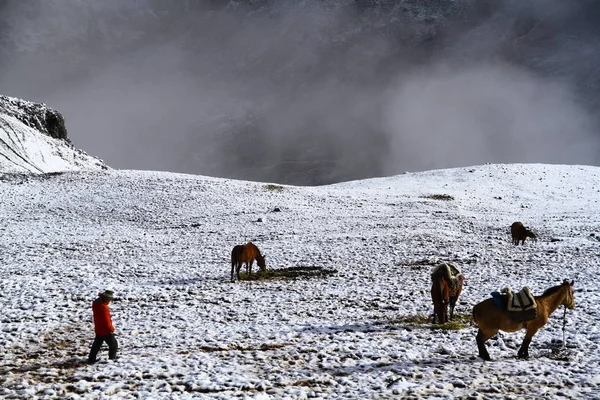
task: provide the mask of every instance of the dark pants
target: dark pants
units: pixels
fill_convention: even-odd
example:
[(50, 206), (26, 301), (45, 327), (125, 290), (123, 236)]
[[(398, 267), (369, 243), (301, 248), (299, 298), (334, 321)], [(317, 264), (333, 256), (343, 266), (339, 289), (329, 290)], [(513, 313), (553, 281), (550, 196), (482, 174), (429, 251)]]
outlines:
[(118, 344), (114, 335), (115, 334), (107, 334), (109, 335), (96, 336), (94, 341), (92, 345), (88, 360), (89, 364), (96, 362), (96, 357), (101, 347), (104, 342), (108, 345), (109, 349), (109, 359), (113, 360), (117, 358), (116, 355), (118, 348)]

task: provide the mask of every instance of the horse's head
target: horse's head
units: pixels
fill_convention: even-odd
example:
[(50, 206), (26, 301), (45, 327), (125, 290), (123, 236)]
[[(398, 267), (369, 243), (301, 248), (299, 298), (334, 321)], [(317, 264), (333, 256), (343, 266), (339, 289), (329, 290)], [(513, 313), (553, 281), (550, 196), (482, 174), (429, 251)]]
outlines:
[(574, 308), (575, 304), (573, 287), (574, 281), (569, 282), (569, 281), (565, 279), (562, 285), (567, 287), (567, 293), (564, 300), (562, 304), (566, 306), (567, 308), (572, 309)]
[(526, 230), (525, 234), (527, 238), (528, 237), (531, 238), (535, 241), (537, 242), (537, 235), (533, 232), (530, 230)]
[(261, 271), (265, 271), (266, 269), (266, 265), (265, 256), (260, 254), (256, 256), (257, 263)]

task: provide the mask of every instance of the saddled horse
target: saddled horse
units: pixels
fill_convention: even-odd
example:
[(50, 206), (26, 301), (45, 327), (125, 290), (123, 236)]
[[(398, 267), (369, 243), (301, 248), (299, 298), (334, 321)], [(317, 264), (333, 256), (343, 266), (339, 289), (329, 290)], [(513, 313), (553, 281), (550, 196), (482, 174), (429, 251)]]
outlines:
[(573, 309), (575, 305), (573, 287), (574, 281), (569, 282), (565, 279), (562, 284), (548, 289), (540, 296), (535, 296), (535, 300), (537, 305), (537, 314), (536, 318), (528, 321), (516, 321), (511, 318), (507, 310), (499, 307), (494, 304), (494, 299), (490, 298), (483, 301), (474, 306), (473, 311), (473, 317), (474, 321), (479, 328), (476, 338), (479, 354), (480, 357), (485, 360), (491, 360), (484, 343), (500, 330), (507, 332), (515, 332), (524, 328), (528, 330), (518, 352), (518, 358), (529, 358), (528, 349), (533, 336), (540, 329), (546, 324), (550, 315), (562, 304), (569, 309)]
[(432, 283), (431, 294), (434, 307), (433, 323), (437, 322), (440, 324), (448, 322), (448, 305), (450, 308), (450, 319), (453, 319), (455, 305), (462, 290), (463, 282), (465, 278), (458, 268), (452, 264), (443, 263), (434, 267), (434, 269), (431, 275)]
[(256, 260), (261, 272), (266, 270), (266, 264), (265, 259), (256, 245), (251, 242), (249, 242), (244, 245), (236, 245), (233, 249), (231, 255), (231, 281), (234, 282), (234, 268), (236, 272), (238, 281), (240, 278), (240, 270), (244, 262), (246, 265), (246, 271), (247, 275), (250, 275), (253, 263)]

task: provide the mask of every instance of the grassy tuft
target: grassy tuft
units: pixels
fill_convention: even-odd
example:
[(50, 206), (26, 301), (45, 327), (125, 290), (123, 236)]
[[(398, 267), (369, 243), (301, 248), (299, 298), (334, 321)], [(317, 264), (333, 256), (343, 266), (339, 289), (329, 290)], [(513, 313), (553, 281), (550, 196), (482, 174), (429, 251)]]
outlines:
[(429, 195), (424, 195), (419, 197), (424, 198), (436, 200), (440, 200), (447, 201), (454, 200), (454, 197), (450, 195), (446, 194), (433, 194)]
[(268, 184), (264, 186), (264, 189), (268, 191), (283, 191), (284, 189), (284, 187), (280, 185), (272, 184)]
[(252, 281), (259, 280), (269, 280), (290, 279), (305, 278), (318, 277), (325, 278), (338, 272), (332, 269), (327, 269), (320, 267), (287, 267), (289, 268), (275, 269), (268, 269), (264, 271), (259, 271), (255, 273), (251, 273), (249, 277), (245, 272), (240, 271), (240, 280)]
[(445, 330), (460, 330), (468, 327), (464, 325), (461, 322), (457, 321), (450, 321), (448, 322), (440, 325), (436, 327), (432, 325), (432, 329), (436, 329), (434, 328)]
[(406, 315), (387, 321), (391, 324), (405, 327), (429, 329), (452, 330), (459, 330), (467, 328), (472, 325), (472, 316), (469, 314), (459, 314), (455, 313), (454, 319), (444, 324), (432, 324), (432, 316), (419, 313), (415, 315)]

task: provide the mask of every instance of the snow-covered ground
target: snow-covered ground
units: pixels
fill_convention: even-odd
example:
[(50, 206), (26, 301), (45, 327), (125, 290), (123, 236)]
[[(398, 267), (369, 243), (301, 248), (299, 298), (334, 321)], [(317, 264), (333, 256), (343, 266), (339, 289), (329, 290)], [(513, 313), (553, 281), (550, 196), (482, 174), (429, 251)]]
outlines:
[[(317, 187), (270, 187), (266, 184), (160, 172), (125, 171), (73, 172), (49, 175), (6, 175), (0, 179), (0, 398), (132, 398), (151, 399), (222, 398), (288, 399), (307, 398), (352, 399), (413, 398), (600, 398), (600, 311), (600, 167), (516, 164), (479, 166), (417, 173)], [(467, 323), (462, 329), (437, 329), (419, 320), (431, 314), (430, 268), (439, 261), (455, 262), (468, 278), (455, 312), (467, 320), (474, 305), (505, 285), (517, 290), (527, 285), (537, 295), (567, 278), (575, 280), (575, 309), (567, 313), (564, 349), (562, 306), (533, 338), (529, 361), (515, 358), (524, 333), (501, 334), (488, 342), (491, 363), (476, 357), (475, 328)], [(229, 282), (231, 247), (251, 240), (266, 254), (268, 269), (304, 266), (338, 270), (337, 274), (296, 279)], [(92, 366), (84, 365), (93, 337), (91, 302), (102, 289), (113, 289), (119, 299), (110, 304), (120, 346), (118, 362), (106, 361), (105, 347), (100, 355), (103, 361)], [(539, 234), (537, 243), (528, 239), (523, 247), (510, 244), (509, 225), (519, 220)], [(436, 195), (453, 196), (450, 200), (436, 199)]]

